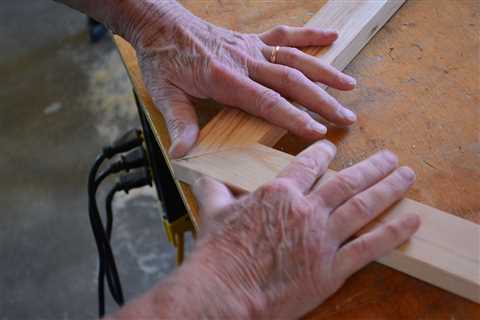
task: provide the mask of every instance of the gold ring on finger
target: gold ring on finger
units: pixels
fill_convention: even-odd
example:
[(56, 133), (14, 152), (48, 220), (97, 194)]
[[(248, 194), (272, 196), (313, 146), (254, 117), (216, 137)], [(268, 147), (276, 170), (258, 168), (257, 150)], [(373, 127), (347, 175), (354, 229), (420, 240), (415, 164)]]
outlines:
[(280, 46), (275, 46), (272, 50), (271, 56), (270, 58), (270, 62), (272, 63), (276, 63), (277, 57), (277, 55), (280, 49)]

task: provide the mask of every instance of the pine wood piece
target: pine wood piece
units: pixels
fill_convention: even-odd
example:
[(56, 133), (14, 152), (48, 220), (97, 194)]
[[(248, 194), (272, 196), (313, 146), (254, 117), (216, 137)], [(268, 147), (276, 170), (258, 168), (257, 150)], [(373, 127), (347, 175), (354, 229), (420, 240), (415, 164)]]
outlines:
[[(339, 37), (331, 46), (320, 48), (309, 48), (303, 51), (319, 58), (323, 62), (330, 64), (342, 71), (348, 64), (398, 9), (403, 4), (404, 0), (345, 1), (331, 0), (326, 3), (306, 25), (307, 26), (325, 29), (332, 29), (338, 31)], [(225, 108), (201, 130), (197, 146), (188, 154), (191, 156), (218, 150), (224, 146), (229, 147), (259, 143), (272, 146), (284, 135), (286, 131), (259, 118), (254, 117), (237, 109)]]
[[(378, 260), (378, 262), (478, 303), (480, 303), (480, 229), (479, 225), (409, 199), (403, 199), (385, 212), (382, 216), (373, 223), (381, 223), (408, 213), (416, 213), (420, 216), (422, 223), (420, 228), (408, 243), (396, 249), (390, 254)], [(172, 162), (176, 178), (188, 183), (192, 183), (201, 175), (207, 175), (215, 178), (223, 182), (235, 190), (251, 192), (274, 178), (294, 157), (280, 151), (258, 144), (235, 147)], [(320, 184), (329, 178), (334, 172), (330, 170), (319, 180)]]

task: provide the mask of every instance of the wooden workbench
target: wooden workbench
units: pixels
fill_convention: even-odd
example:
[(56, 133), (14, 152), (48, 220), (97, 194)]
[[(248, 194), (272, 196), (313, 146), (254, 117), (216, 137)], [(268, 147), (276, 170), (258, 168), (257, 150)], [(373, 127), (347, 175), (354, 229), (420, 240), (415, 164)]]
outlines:
[[(349, 130), (330, 128), (327, 137), (338, 146), (337, 157), (330, 168), (339, 170), (365, 158), (376, 151), (387, 148), (398, 154), (402, 164), (411, 166), (417, 172), (417, 181), (408, 197), (480, 224), (480, 145), (479, 140), (480, 126), (480, 69), (479, 26), (480, 2), (473, 0), (459, 1), (409, 0), (368, 44), (345, 71), (358, 79), (358, 87), (352, 92), (328, 91), (358, 114), (359, 121)], [(373, 263), (350, 279), (340, 291), (308, 316), (313, 319), (346, 318), (386, 318), (471, 319), (480, 316), (480, 306), (376, 263)], [(181, 2), (195, 14), (218, 25), (244, 32), (259, 32), (277, 24), (302, 25), (321, 7), (324, 1), (229, 1), (225, 4), (211, 0)], [(170, 143), (161, 115), (154, 107), (142, 83), (133, 49), (119, 37), (115, 39), (137, 92), (150, 117), (153, 129), (164, 148), (168, 148)], [(286, 135), (275, 147), (294, 155), (308, 144), (291, 135)], [(217, 109), (212, 102), (201, 102), (197, 110), (203, 123), (209, 120)], [(195, 201), (186, 185), (181, 185), (185, 199), (192, 212), (193, 219), (198, 222)]]

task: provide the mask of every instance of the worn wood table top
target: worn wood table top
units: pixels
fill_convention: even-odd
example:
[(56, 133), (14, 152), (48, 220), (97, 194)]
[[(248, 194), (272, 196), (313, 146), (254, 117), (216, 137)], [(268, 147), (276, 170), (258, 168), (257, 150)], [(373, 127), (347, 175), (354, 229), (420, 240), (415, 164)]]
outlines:
[[(340, 170), (385, 147), (398, 154), (402, 164), (411, 166), (417, 172), (417, 181), (408, 197), (480, 224), (480, 37), (480, 0), (409, 0), (369, 43), (345, 70), (358, 79), (358, 88), (351, 92), (328, 91), (358, 114), (358, 122), (349, 130), (330, 128), (327, 138), (338, 146), (337, 157), (331, 169)], [(307, 317), (313, 319), (389, 319), (393, 318), (426, 319), (480, 319), (480, 306), (466, 300), (376, 263), (372, 263), (350, 279), (342, 289)], [(259, 32), (277, 24), (302, 25), (319, 10), (324, 1), (303, 0), (289, 1), (238, 1), (186, 0), (181, 2), (195, 14), (215, 24), (243, 32)], [(161, 115), (156, 110), (143, 85), (133, 49), (124, 41), (116, 36), (116, 41), (136, 90), (148, 112), (159, 142), (167, 149), (170, 143)], [(275, 147), (289, 153), (296, 154), (309, 143), (287, 134)], [(213, 102), (200, 102), (197, 110), (203, 123), (212, 117), (216, 109)], [(181, 185), (185, 198), (192, 211), (193, 217), (197, 219), (195, 201), (186, 185)]]

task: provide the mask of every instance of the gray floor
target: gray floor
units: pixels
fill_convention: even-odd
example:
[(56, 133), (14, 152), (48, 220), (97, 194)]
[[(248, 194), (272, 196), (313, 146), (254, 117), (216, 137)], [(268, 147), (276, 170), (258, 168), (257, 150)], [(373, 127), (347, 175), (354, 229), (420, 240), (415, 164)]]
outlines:
[[(95, 45), (89, 44), (85, 16), (49, 0), (2, 1), (0, 8), (0, 72), (2, 84), (0, 88), (0, 209), (0, 319), (77, 319), (94, 318), (97, 313), (96, 290), (96, 252), (87, 216), (86, 178), (90, 165), (100, 148), (126, 129), (139, 125), (128, 79), (115, 48), (109, 38)], [(116, 217), (113, 242), (127, 299), (145, 291), (174, 268), (174, 251), (164, 237), (158, 204), (152, 189), (145, 188), (126, 196), (117, 197), (114, 206)]]

